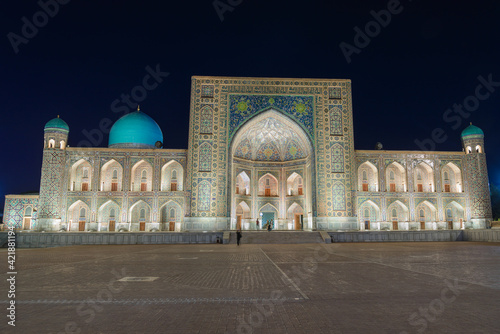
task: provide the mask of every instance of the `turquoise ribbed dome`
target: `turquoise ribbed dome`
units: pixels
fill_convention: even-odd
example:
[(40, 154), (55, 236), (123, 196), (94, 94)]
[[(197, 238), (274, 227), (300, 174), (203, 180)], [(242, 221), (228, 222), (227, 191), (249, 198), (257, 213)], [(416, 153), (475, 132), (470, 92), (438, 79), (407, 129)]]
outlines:
[(108, 146), (116, 148), (155, 148), (155, 143), (158, 141), (163, 142), (163, 137), (161, 129), (153, 119), (139, 110), (123, 116), (115, 122), (110, 131)]
[(53, 119), (46, 123), (45, 127), (43, 128), (46, 130), (53, 130), (62, 129), (68, 131), (69, 131), (69, 127), (67, 123), (61, 119), (58, 117)]
[(484, 137), (484, 132), (479, 128), (475, 126), (471, 123), (467, 128), (462, 131), (461, 136), (462, 138), (467, 137), (467, 138), (476, 137)]

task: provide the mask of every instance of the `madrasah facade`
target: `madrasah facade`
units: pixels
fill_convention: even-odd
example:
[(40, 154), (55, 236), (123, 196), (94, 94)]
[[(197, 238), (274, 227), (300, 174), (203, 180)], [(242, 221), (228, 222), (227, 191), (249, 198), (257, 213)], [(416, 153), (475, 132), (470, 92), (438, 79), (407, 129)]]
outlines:
[(435, 230), (440, 229), (489, 228), (492, 218), (483, 131), (472, 124), (464, 129), (461, 135), (463, 150), (458, 152), (354, 150), (351, 81), (342, 79), (300, 79), (201, 77), (192, 77), (188, 150), (162, 148), (163, 136), (160, 126), (149, 116), (140, 110), (127, 114), (116, 121), (110, 131), (108, 147), (68, 147), (69, 125), (58, 117), (51, 120), (44, 127), (42, 169), (39, 194), (6, 195), (3, 223), (19, 230), (40, 231), (57, 231), (128, 232), (253, 230), (271, 227), (278, 230)]

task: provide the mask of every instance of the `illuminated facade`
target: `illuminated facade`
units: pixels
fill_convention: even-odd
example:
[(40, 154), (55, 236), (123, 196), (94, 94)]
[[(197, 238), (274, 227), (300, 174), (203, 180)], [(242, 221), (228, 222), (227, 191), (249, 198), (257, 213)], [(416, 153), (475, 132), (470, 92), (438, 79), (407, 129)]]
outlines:
[(280, 230), (421, 230), (479, 228), (489, 227), (491, 215), (483, 131), (472, 125), (462, 132), (463, 152), (361, 151), (354, 149), (351, 92), (351, 80), (192, 77), (189, 141), (188, 150), (161, 149), (157, 143), (163, 141), (162, 131), (155, 121), (140, 110), (123, 116), (111, 128), (108, 148), (80, 148), (66, 147), (70, 127), (58, 117), (45, 125), (41, 186), (39, 195), (7, 195), (3, 221), (20, 229), (78, 231), (193, 231), (264, 228), (269, 224)]

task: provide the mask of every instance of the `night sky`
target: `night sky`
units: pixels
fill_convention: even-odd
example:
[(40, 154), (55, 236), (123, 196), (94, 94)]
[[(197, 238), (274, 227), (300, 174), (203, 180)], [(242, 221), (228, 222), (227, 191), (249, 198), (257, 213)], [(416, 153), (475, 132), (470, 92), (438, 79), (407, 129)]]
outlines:
[[(352, 79), (355, 149), (372, 149), (379, 140), (387, 150), (421, 150), (415, 141), (430, 138), (437, 127), (443, 130), (435, 150), (461, 150), (460, 132), (471, 122), (483, 129), (491, 183), (500, 185), (500, 155), (496, 153), (500, 142), (498, 127), (500, 104), (500, 1), (441, 1), (405, 0), (398, 5), (393, 1), (262, 1), (218, 0), (219, 14), (211, 1), (60, 1), (59, 8), (49, 7), (53, 17), (40, 13), (43, 9), (36, 0), (3, 1), (0, 7), (1, 102), (0, 137), (1, 141), (0, 188), (1, 212), (5, 195), (39, 190), (44, 124), (58, 115), (70, 125), (69, 146), (78, 146), (89, 140), (84, 133), (98, 128), (103, 119), (117, 120), (125, 110), (134, 110), (121, 102), (112, 109), (112, 102), (141, 85), (148, 66), (170, 74), (140, 102), (142, 111), (154, 118), (163, 129), (165, 148), (187, 148), (189, 115), (190, 79), (194, 75), (304, 78), (335, 78)], [(492, 82), (488, 88), (479, 89), (481, 100), (476, 98), (476, 89), (482, 81)], [(95, 146), (107, 146), (108, 136), (94, 138)], [(470, 112), (463, 108), (461, 113), (446, 110), (467, 102)], [(371, 36), (364, 40), (355, 30), (364, 32), (367, 25)], [(350, 64), (340, 47), (341, 43), (350, 53)], [(27, 27), (35, 21), (40, 25), (35, 32)], [(375, 20), (373, 13), (385, 21), (382, 28)], [(389, 6), (393, 14), (383, 16)], [(56, 0), (41, 0), (52, 4)]]

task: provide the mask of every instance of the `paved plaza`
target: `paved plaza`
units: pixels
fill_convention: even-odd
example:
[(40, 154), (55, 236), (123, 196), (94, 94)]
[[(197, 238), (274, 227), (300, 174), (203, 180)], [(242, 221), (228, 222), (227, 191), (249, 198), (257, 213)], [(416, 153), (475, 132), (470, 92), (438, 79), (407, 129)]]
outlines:
[[(443, 243), (369, 243), (270, 245), (169, 245), (81, 246), (41, 249), (16, 249), (16, 327), (8, 326), (6, 315), (8, 284), (2, 279), (0, 305), (3, 311), (0, 333), (279, 333), (500, 333), (500, 243), (447, 242)], [(0, 249), (0, 270), (7, 279), (7, 249)]]

